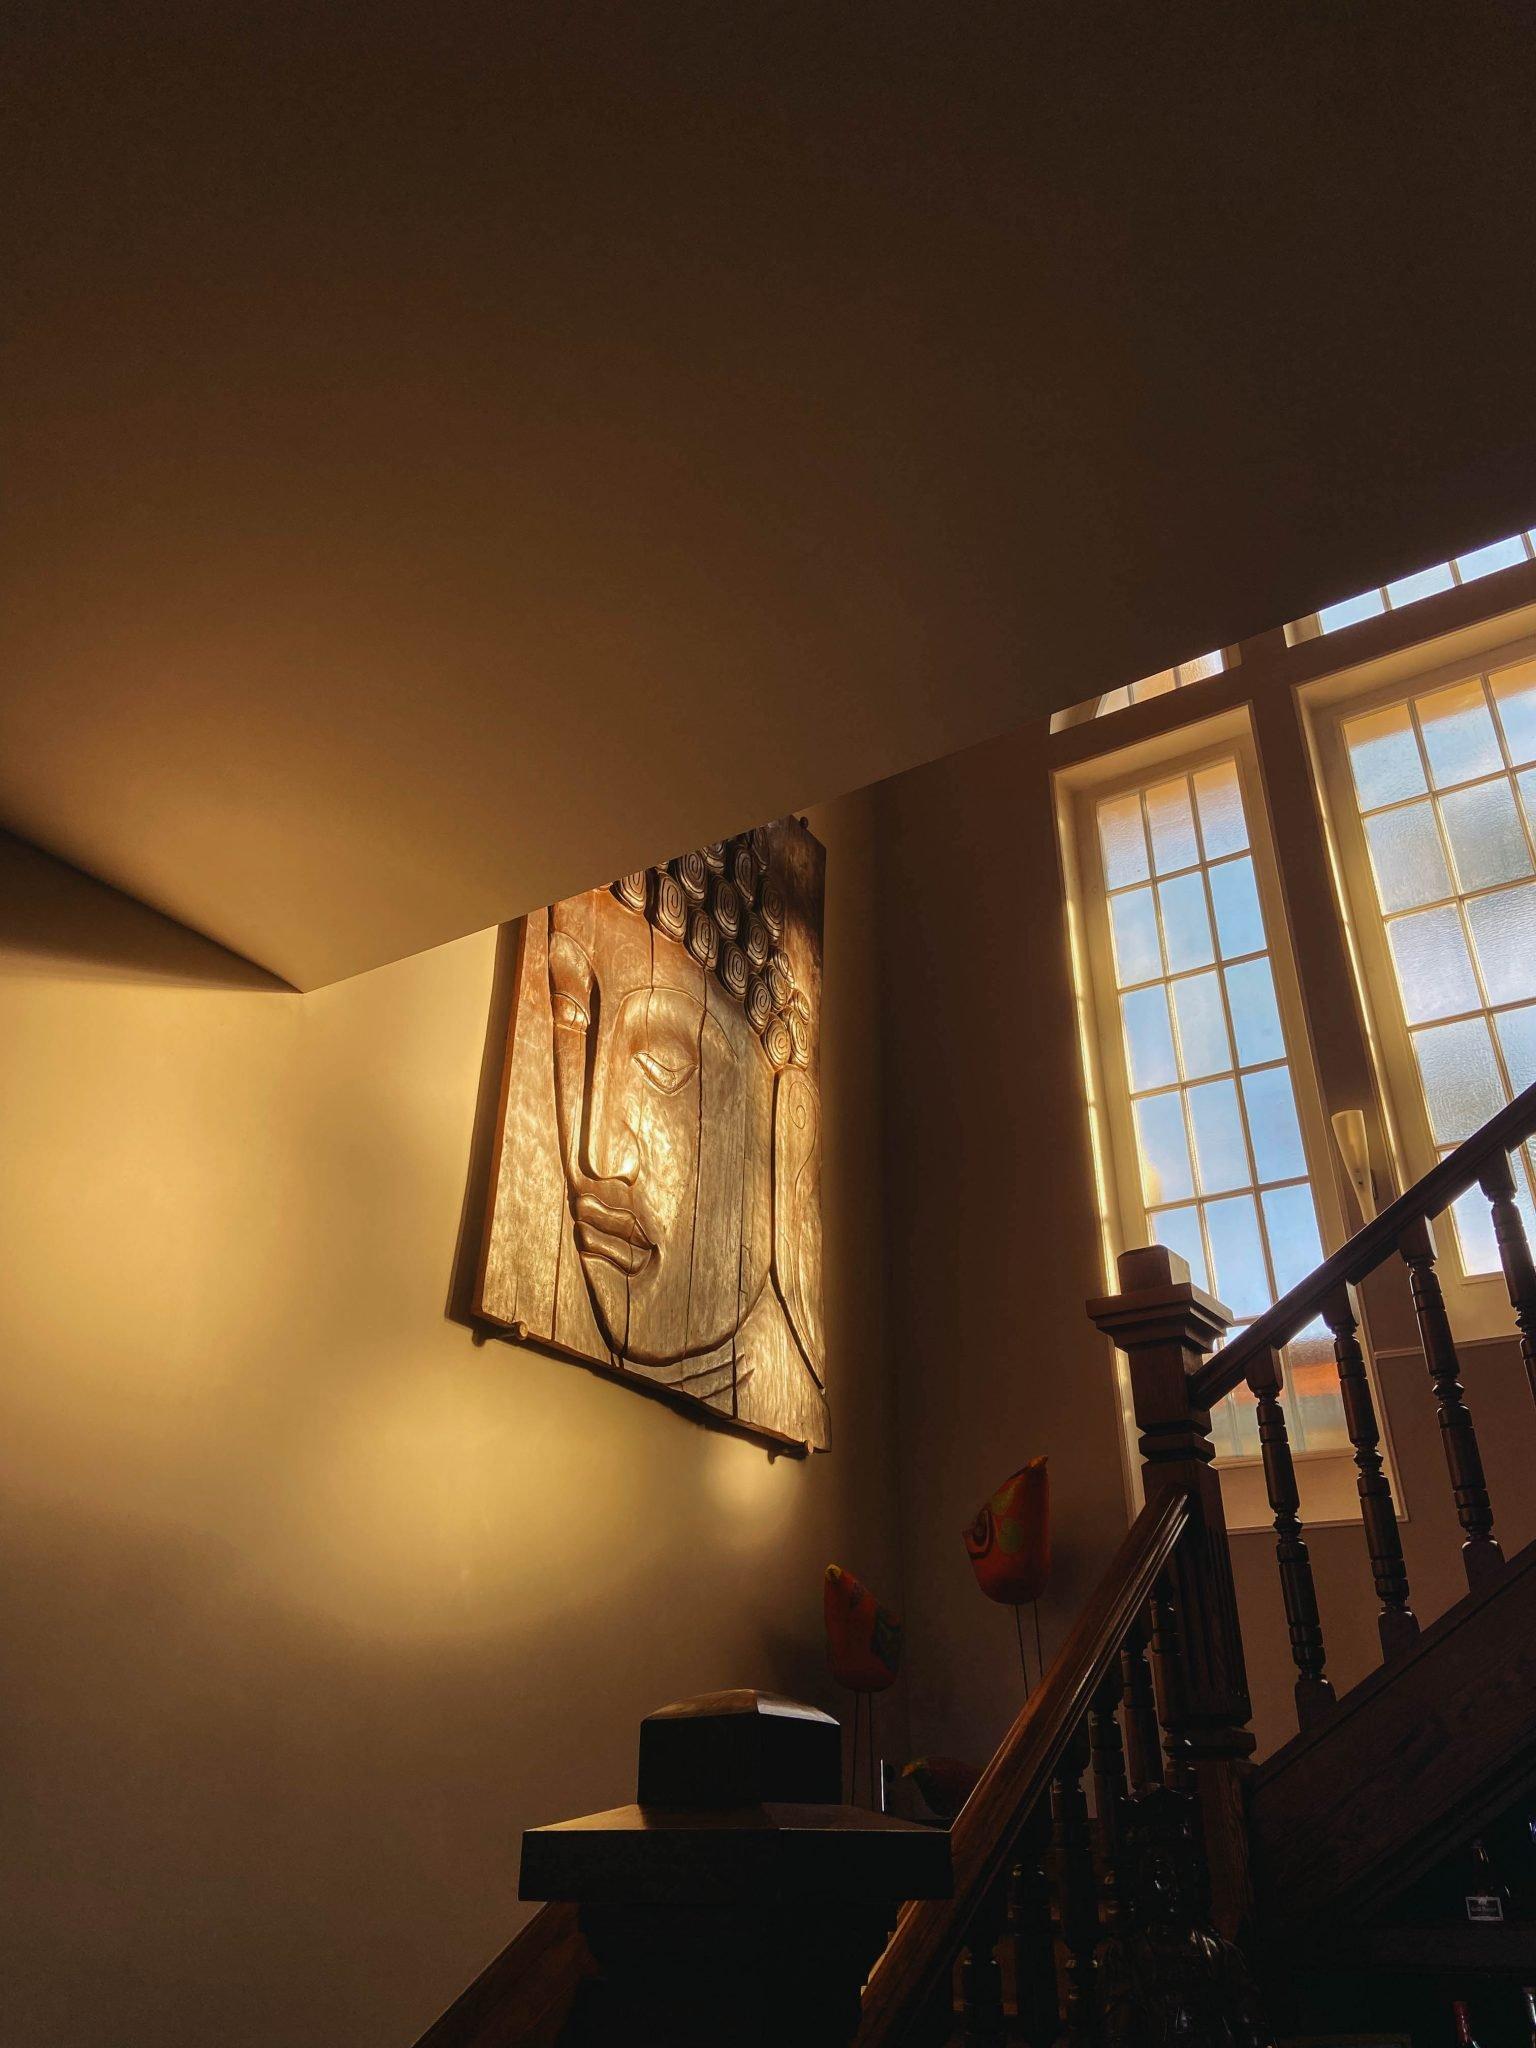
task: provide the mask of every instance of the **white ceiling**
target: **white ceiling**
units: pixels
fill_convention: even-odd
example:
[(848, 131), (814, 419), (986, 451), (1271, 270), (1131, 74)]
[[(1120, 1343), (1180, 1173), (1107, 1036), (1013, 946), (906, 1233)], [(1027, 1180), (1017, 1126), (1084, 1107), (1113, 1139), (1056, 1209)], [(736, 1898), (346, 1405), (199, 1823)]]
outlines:
[(127, 2), (110, 10), (20, 4), (8, 20), (7, 533), (0, 569), (0, 822), (307, 987), (422, 948), (751, 821), (830, 796), (1536, 518), (1529, 128), (1534, 52), (1514, 10), (1116, 9), (872, 4), (358, 7)]

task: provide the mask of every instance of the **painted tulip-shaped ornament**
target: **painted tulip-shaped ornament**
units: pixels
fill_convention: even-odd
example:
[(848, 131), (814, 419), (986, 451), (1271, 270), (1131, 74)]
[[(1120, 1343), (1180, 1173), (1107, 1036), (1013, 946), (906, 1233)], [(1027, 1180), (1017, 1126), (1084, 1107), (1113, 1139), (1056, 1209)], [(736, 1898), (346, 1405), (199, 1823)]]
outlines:
[(864, 1582), (836, 1565), (828, 1565), (824, 1579), (824, 1610), (828, 1668), (836, 1681), (855, 1694), (852, 1748), (850, 1763), (850, 1803), (856, 1788), (861, 1716), (868, 1725), (870, 1802), (879, 1807), (877, 1765), (874, 1749), (873, 1694), (890, 1688), (899, 1674), (904, 1632), (900, 1617), (880, 1603)]
[(1043, 1661), (1038, 1602), (1047, 1580), (1051, 1562), (1048, 1462), (1044, 1455), (1026, 1463), (990, 1495), (963, 1536), (979, 1587), (990, 1598), (1013, 1609), (1027, 1697), (1030, 1683), (1020, 1610), (1027, 1602), (1033, 1609), (1037, 1659), (1043, 1676)]

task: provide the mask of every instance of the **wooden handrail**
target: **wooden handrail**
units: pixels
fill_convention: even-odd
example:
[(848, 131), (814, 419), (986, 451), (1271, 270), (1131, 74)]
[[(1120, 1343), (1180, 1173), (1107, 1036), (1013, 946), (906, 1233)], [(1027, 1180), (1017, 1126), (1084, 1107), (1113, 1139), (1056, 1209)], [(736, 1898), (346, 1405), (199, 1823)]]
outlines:
[(1327, 1299), (1346, 1283), (1357, 1283), (1393, 1255), (1406, 1228), (1440, 1213), (1475, 1183), (1493, 1156), (1507, 1155), (1536, 1132), (1536, 1084), (1531, 1085), (1414, 1184), (1191, 1376), (1190, 1399), (1195, 1406), (1208, 1410), (1246, 1379), (1255, 1359), (1267, 1350), (1280, 1348), (1320, 1313)]
[(1033, 1695), (1026, 1701), (955, 1822), (951, 1835), (955, 1880), (953, 1898), (908, 1905), (866, 1988), (856, 2048), (888, 2048), (941, 1982), (964, 1942), (968, 1921), (1002, 1875), (1024, 1821), (1047, 1788), (1070, 1740), (1138, 1616), (1146, 1605), (1191, 1519), (1191, 1505), (1184, 1490), (1169, 1486), (1152, 1495), (1128, 1531), (1094, 1593)]

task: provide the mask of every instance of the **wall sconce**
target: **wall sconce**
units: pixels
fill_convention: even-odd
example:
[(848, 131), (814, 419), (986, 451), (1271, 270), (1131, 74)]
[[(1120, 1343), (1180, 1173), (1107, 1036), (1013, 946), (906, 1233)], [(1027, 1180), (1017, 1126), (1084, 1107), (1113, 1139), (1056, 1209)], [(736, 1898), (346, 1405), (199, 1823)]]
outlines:
[(1332, 1129), (1364, 1222), (1371, 1222), (1377, 1213), (1364, 1112), (1358, 1109), (1338, 1111), (1331, 1116)]

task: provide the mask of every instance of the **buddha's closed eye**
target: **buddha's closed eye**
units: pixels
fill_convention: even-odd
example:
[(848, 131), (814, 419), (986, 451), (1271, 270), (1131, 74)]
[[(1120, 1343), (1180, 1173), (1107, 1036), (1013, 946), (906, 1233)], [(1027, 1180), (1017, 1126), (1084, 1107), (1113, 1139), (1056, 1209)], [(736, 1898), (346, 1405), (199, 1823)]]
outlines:
[(690, 1055), (656, 1052), (646, 1049), (635, 1051), (634, 1059), (653, 1087), (663, 1094), (675, 1093), (688, 1083), (697, 1071), (697, 1060)]

